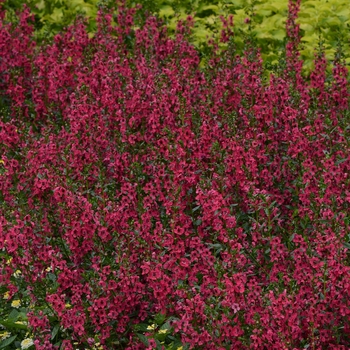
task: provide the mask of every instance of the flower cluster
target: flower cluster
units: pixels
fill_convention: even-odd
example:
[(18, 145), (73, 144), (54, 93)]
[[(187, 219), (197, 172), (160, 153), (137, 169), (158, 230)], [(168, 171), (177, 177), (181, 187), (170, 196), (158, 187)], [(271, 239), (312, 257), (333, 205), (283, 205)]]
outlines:
[[(18, 25), (0, 24), (0, 223), (0, 288), (14, 308), (20, 308), (21, 293), (25, 292), (31, 306), (27, 316), (36, 349), (203, 349), (347, 349), (350, 344), (350, 268), (349, 264), (350, 176), (349, 81), (342, 60), (336, 58), (332, 76), (326, 76), (324, 55), (317, 56), (309, 83), (302, 75), (298, 51), (299, 31), (296, 22), (300, 1), (290, 1), (284, 69), (264, 81), (262, 62), (258, 50), (248, 43), (243, 57), (236, 56), (232, 44), (225, 53), (217, 55), (214, 45), (207, 69), (199, 69), (199, 55), (187, 40), (192, 24), (191, 18), (179, 23), (175, 40), (169, 39), (165, 27), (151, 16), (136, 30), (133, 24), (139, 10), (121, 7), (113, 25), (111, 14), (99, 12), (97, 34), (91, 39), (81, 21), (56, 36), (52, 44), (36, 47), (27, 9), (22, 13)], [(232, 32), (228, 25), (222, 36), (228, 41)], [(33, 345), (27, 338), (21, 345), (23, 349)]]

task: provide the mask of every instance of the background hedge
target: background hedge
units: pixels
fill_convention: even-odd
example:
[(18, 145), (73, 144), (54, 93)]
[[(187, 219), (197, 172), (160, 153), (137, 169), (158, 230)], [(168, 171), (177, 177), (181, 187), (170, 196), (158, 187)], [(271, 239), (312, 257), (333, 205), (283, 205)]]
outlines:
[[(234, 41), (239, 55), (243, 52), (247, 37), (255, 41), (257, 46), (261, 49), (263, 60), (268, 70), (272, 70), (278, 62), (285, 44), (286, 37), (285, 26), (288, 8), (288, 0), (186, 0), (126, 0), (126, 5), (131, 8), (138, 3), (143, 6), (139, 13), (139, 23), (135, 22), (135, 28), (141, 25), (147, 13), (151, 13), (163, 19), (168, 28), (170, 34), (174, 35), (177, 21), (190, 15), (194, 16), (193, 34), (191, 41), (202, 54), (201, 61), (203, 67), (206, 63), (208, 47), (206, 43), (208, 38), (213, 37), (218, 40), (222, 27), (221, 15), (226, 17), (231, 14), (234, 16)], [(308, 77), (313, 67), (314, 53), (320, 44), (324, 45), (326, 57), (329, 62), (328, 68), (329, 72), (339, 46), (341, 45), (348, 68), (350, 68), (350, 48), (349, 44), (350, 34), (350, 10), (348, 0), (302, 0), (298, 21), (302, 34), (302, 46), (300, 50), (301, 57), (304, 61), (303, 72)], [(87, 17), (89, 34), (93, 35), (96, 30), (96, 17), (99, 7), (106, 7), (116, 12), (119, 3), (112, 0), (54, 0), (50, 1), (38, 0), (6, 0), (3, 5), (8, 11), (7, 20), (16, 21), (16, 13), (25, 3), (35, 15), (36, 38), (40, 42), (51, 38), (70, 24), (80, 15)], [(228, 44), (220, 43), (221, 48)]]

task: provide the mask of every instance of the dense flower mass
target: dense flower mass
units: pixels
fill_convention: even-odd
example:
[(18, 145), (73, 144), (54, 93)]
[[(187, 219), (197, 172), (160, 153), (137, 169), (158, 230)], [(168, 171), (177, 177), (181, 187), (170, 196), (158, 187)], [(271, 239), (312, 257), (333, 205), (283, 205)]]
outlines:
[[(334, 62), (333, 75), (327, 77), (325, 56), (320, 52), (315, 58), (315, 68), (308, 82), (302, 77), (298, 50), (299, 28), (295, 22), (301, 1), (290, 1), (285, 58), (281, 70), (265, 81), (259, 51), (248, 43), (244, 57), (236, 56), (232, 44), (225, 53), (218, 55), (213, 42), (207, 69), (199, 69), (200, 54), (187, 42), (193, 21), (178, 22), (176, 40), (169, 39), (165, 28), (152, 16), (138, 29), (132, 28), (138, 10), (120, 7), (115, 26), (109, 13), (99, 13), (97, 34), (90, 38), (81, 20), (56, 37), (53, 43), (38, 48), (31, 36), (30, 13), (24, 10), (17, 25), (0, 23), (0, 260), (0, 287), (10, 303), (29, 305), (27, 317), (36, 349), (318, 349), (348, 349), (350, 345), (350, 234), (350, 125), (348, 73), (339, 54)], [(221, 38), (229, 43), (233, 24), (230, 17)]]

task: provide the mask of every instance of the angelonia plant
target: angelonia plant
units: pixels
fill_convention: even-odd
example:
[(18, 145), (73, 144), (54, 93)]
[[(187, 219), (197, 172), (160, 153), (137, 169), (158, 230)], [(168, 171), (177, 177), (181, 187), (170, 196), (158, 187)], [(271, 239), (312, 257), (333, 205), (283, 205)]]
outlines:
[[(169, 38), (165, 26), (150, 15), (141, 28), (131, 31), (140, 7), (128, 8), (121, 3), (115, 16), (106, 11), (98, 11), (96, 35), (89, 37), (83, 18), (56, 36), (53, 42), (38, 46), (33, 38), (33, 17), (25, 8), (16, 24), (0, 23), (0, 349), (102, 349), (172, 349), (348, 349), (350, 345), (350, 125), (348, 73), (341, 45), (335, 55), (331, 75), (326, 70), (327, 62), (322, 46), (315, 53), (315, 67), (308, 82), (301, 75), (302, 63), (299, 52), (300, 36), (297, 18), (301, 0), (290, 0), (286, 28), (287, 44), (276, 71), (266, 82), (260, 51), (247, 39), (243, 56), (237, 55), (233, 39), (234, 17), (222, 17), (223, 27), (220, 40), (227, 43), (227, 51), (218, 53), (218, 42), (210, 41), (210, 59), (204, 68), (199, 67), (200, 56), (189, 40), (194, 23), (192, 16), (177, 23), (175, 39)], [(0, 8), (0, 18), (5, 19), (5, 10)]]

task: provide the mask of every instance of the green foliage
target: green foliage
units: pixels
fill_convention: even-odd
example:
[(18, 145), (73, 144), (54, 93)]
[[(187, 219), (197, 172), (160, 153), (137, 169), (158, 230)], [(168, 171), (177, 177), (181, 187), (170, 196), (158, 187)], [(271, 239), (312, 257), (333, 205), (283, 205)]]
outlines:
[(160, 349), (171, 350), (187, 350), (189, 345), (183, 345), (179, 338), (179, 334), (174, 334), (174, 329), (171, 325), (171, 321), (177, 320), (173, 317), (166, 318), (168, 317), (160, 313), (155, 315), (153, 319), (149, 319), (147, 323), (141, 323), (137, 324), (134, 328), (137, 336), (145, 346), (149, 346), (149, 340), (152, 339), (156, 342), (156, 350), (162, 350)]
[[(207, 38), (214, 38), (221, 48), (225, 48), (228, 44), (218, 43), (220, 34), (223, 27), (219, 16), (227, 18), (230, 14), (234, 15), (234, 36), (233, 40), (237, 54), (242, 54), (247, 38), (254, 38), (256, 44), (260, 49), (267, 68), (278, 63), (281, 51), (285, 46), (286, 33), (285, 29), (288, 7), (288, 0), (213, 0), (126, 0), (126, 6), (131, 7), (139, 3), (143, 5), (141, 20), (147, 13), (159, 16), (168, 28), (170, 35), (174, 35), (177, 22), (186, 19), (188, 15), (193, 15), (195, 23), (192, 32), (192, 42), (202, 54), (202, 67), (205, 62), (205, 53), (208, 49)], [(350, 69), (350, 9), (348, 5), (348, 0), (306, 0), (301, 2), (301, 7), (297, 21), (300, 25), (302, 36), (301, 57), (304, 61), (304, 73), (309, 74), (313, 67), (314, 53), (321, 40), (324, 44), (326, 57), (329, 61), (333, 60), (338, 46), (341, 45), (345, 54), (348, 67)], [(78, 15), (87, 17), (88, 32), (92, 34), (96, 29), (96, 17), (98, 8), (102, 6), (117, 10), (118, 6), (117, 2), (112, 0), (54, 0), (50, 1), (38, 0), (6, 0), (3, 6), (8, 11), (7, 20), (15, 21), (15, 12), (22, 8), (24, 4), (28, 5), (35, 17), (35, 33), (38, 43), (48, 39), (73, 22)]]
[(42, 0), (31, 0), (27, 1), (23, 0), (6, 0), (3, 5), (7, 12), (7, 18), (5, 19), (12, 21), (17, 11), (23, 8), (24, 5), (27, 5), (35, 16), (35, 20), (34, 24), (35, 28), (35, 36), (37, 41), (40, 42), (49, 39), (69, 25), (73, 23), (77, 16), (83, 16), (87, 19), (88, 25), (88, 32), (94, 32), (96, 29), (96, 17), (99, 6), (104, 5), (104, 3), (98, 0), (52, 0), (48, 1)]
[(336, 52), (337, 46), (340, 40), (347, 57), (346, 62), (350, 68), (350, 48), (349, 43), (350, 35), (349, 31), (350, 25), (350, 10), (348, 1), (344, 0), (334, 1), (322, 0), (316, 1), (308, 1), (302, 2), (301, 8), (297, 22), (302, 30), (302, 40), (304, 47), (301, 51), (301, 57), (305, 60), (304, 67), (308, 72), (312, 67), (312, 57), (314, 45), (321, 40), (325, 43), (325, 52), (327, 60), (333, 60)]
[[(246, 36), (254, 36), (257, 45), (261, 50), (262, 56), (267, 66), (277, 64), (279, 59), (279, 53), (285, 46), (286, 31), (285, 27), (288, 9), (288, 0), (254, 0), (192, 1), (182, 2), (182, 7), (177, 7), (172, 0), (159, 0), (152, 3), (154, 7), (147, 7), (164, 19), (171, 33), (174, 29), (178, 18), (183, 19), (189, 14), (194, 14), (195, 25), (193, 29), (193, 42), (196, 47), (202, 50), (208, 38), (214, 37), (218, 39), (222, 26), (220, 15), (226, 17), (230, 14), (234, 14), (234, 42), (238, 54), (242, 53)], [(302, 1), (297, 23), (300, 24), (302, 37), (301, 57), (304, 61), (304, 73), (309, 74), (313, 67), (314, 53), (321, 39), (325, 44), (325, 51), (327, 60), (333, 60), (336, 49), (340, 41), (346, 56), (346, 62), (350, 69), (350, 48), (349, 44), (350, 34), (349, 30), (350, 24), (350, 11), (347, 0), (330, 1), (326, 0)], [(146, 1), (145, 6), (150, 2)]]
[(1, 286), (0, 290), (3, 297), (1, 301), (0, 308), (0, 349), (16, 349), (21, 347), (21, 340), (30, 338), (29, 330), (27, 324), (27, 315), (28, 309), (25, 305), (25, 301), (21, 298), (21, 300), (17, 299), (12, 300), (12, 302), (6, 300), (6, 288)]

